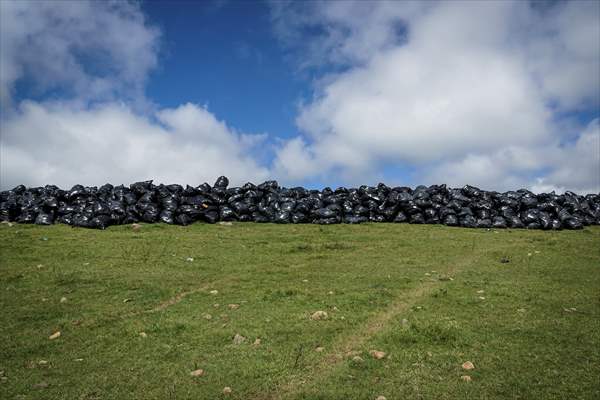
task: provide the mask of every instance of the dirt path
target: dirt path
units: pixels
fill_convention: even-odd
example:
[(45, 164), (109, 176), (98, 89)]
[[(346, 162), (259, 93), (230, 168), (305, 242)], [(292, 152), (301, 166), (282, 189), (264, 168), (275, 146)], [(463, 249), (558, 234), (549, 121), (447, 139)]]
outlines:
[[(292, 397), (300, 393), (305, 382), (323, 381), (333, 374), (338, 366), (353, 353), (351, 352), (360, 348), (376, 335), (385, 330), (391, 320), (403, 314), (420, 301), (448, 283), (440, 280), (436, 281), (430, 281), (424, 282), (419, 286), (402, 294), (390, 305), (369, 319), (357, 329), (349, 334), (341, 337), (333, 344), (330, 351), (306, 373), (295, 377), (290, 381), (277, 387), (273, 392), (260, 394), (254, 397), (255, 400), (278, 400)], [(477, 260), (480, 254), (472, 254), (447, 269), (444, 273), (448, 276), (454, 277), (463, 269)]]

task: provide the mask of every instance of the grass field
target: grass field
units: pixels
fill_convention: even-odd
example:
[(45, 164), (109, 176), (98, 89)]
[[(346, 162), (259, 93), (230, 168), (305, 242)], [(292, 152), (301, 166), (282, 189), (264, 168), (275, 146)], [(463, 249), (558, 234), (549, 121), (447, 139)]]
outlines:
[[(144, 225), (137, 233), (128, 225), (97, 231), (58, 226), (0, 225), (0, 399), (374, 399), (380, 396), (395, 399), (600, 399), (600, 227), (558, 232), (514, 230), (494, 231), (400, 224), (370, 224), (354, 226), (282, 225), (242, 223), (230, 226), (198, 224), (188, 226)], [(311, 315), (317, 311), (327, 311), (328, 319), (312, 320)], [(376, 360), (369, 351), (385, 351), (385, 357)], [(233, 343), (236, 333), (247, 338), (240, 344)], [(472, 371), (461, 368), (466, 361), (474, 363)], [(204, 370), (203, 376), (190, 376), (197, 368)], [(231, 394), (223, 394), (224, 387), (231, 387)]]

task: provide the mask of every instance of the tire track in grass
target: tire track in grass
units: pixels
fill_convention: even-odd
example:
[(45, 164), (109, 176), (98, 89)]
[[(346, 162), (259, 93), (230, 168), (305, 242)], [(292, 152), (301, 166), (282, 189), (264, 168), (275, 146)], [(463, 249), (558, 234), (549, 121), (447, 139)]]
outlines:
[[(446, 281), (426, 281), (421, 285), (402, 294), (390, 305), (370, 318), (351, 334), (343, 336), (333, 343), (332, 350), (328, 353), (306, 373), (295, 377), (289, 382), (279, 386), (271, 392), (259, 394), (251, 398), (258, 400), (278, 400), (292, 397), (301, 393), (303, 384), (310, 381), (322, 381), (328, 378), (335, 372), (336, 368), (346, 360), (350, 352), (365, 345), (371, 339), (385, 329), (390, 321), (406, 312), (420, 301), (430, 295), (437, 289), (446, 285)], [(446, 270), (445, 274), (449, 276), (455, 276), (467, 266), (477, 261), (483, 254), (471, 254)]]

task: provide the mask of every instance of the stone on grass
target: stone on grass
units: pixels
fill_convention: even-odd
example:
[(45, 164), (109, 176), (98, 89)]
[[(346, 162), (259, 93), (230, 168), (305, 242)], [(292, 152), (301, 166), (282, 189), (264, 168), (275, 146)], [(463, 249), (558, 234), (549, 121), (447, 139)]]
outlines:
[(319, 346), (315, 348), (315, 351), (318, 352), (322, 352), (324, 351), (324, 347)]
[(142, 226), (141, 224), (134, 223), (132, 225), (131, 224), (132, 230), (136, 232), (140, 230)]
[(224, 387), (223, 391), (222, 391), (224, 395), (228, 395), (232, 393), (232, 389), (229, 387)]
[(261, 340), (260, 338), (256, 338), (253, 344), (255, 346), (259, 346), (261, 344)]
[(239, 304), (228, 304), (228, 308), (234, 310), (239, 308), (240, 307)]
[(467, 361), (462, 364), (462, 368), (465, 370), (472, 370), (476, 367), (474, 365), (471, 361)]
[(387, 400), (385, 396), (379, 396), (375, 399), (378, 400)]
[(147, 338), (147, 334), (144, 332), (140, 332), (140, 337), (145, 338)]
[(60, 303), (64, 303), (67, 302), (67, 298), (65, 297), (61, 297), (60, 302)]
[(200, 377), (204, 375), (204, 370), (202, 369), (198, 369), (191, 372), (190, 375), (194, 377)]
[(378, 359), (383, 359), (386, 355), (386, 353), (382, 351), (375, 350), (371, 350), (370, 353), (373, 358)]
[(214, 295), (218, 294), (218, 290), (211, 290), (209, 293), (213, 295)]
[(317, 311), (315, 312), (311, 315), (311, 319), (314, 320), (324, 320), (328, 318), (328, 316), (327, 312), (318, 310), (320, 311)]
[(245, 342), (247, 338), (239, 334), (236, 334), (233, 339), (233, 343), (236, 345), (239, 345)]
[(364, 361), (363, 358), (357, 355), (352, 358), (352, 360), (353, 362), (358, 363), (362, 363)]
[(61, 336), (61, 332), (59, 331), (56, 332), (49, 336), (49, 339), (52, 340), (59, 338)]
[(463, 375), (462, 377), (461, 375), (461, 379), (466, 382), (471, 382), (472, 380), (471, 376), (467, 375)]

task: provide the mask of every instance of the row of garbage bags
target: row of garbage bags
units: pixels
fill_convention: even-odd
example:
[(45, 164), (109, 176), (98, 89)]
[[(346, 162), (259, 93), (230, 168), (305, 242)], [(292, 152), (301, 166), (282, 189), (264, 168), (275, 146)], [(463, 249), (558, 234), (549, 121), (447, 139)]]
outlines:
[(482, 190), (468, 185), (462, 188), (449, 188), (445, 185), (419, 186), (413, 189), (408, 187), (390, 187), (383, 184), (353, 188), (310, 190), (300, 187), (290, 188), (280, 187), (276, 181), (267, 181), (258, 185), (247, 183), (240, 187), (230, 187), (227, 177), (219, 177), (213, 186), (206, 183), (196, 187), (176, 185), (154, 185), (152, 181), (137, 182), (128, 187), (107, 184), (100, 187), (73, 186), (70, 190), (63, 190), (53, 185), (31, 188), (21, 185), (11, 190), (0, 192), (0, 221), (46, 225), (61, 223), (80, 227), (104, 229), (111, 225), (129, 224), (139, 222), (187, 225), (197, 221), (212, 223), (223, 221), (335, 224), (340, 223), (388, 222), (422, 224), (438, 224), (475, 228), (580, 229), (585, 225), (600, 225), (600, 194), (578, 195), (569, 191), (564, 194), (546, 193), (536, 194), (524, 189), (502, 193)]

